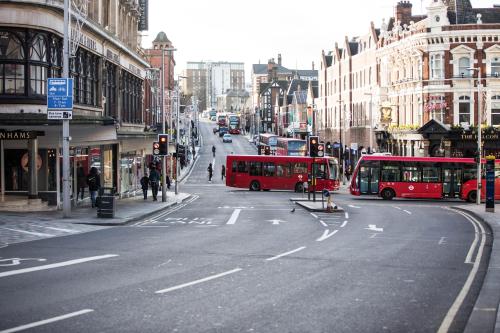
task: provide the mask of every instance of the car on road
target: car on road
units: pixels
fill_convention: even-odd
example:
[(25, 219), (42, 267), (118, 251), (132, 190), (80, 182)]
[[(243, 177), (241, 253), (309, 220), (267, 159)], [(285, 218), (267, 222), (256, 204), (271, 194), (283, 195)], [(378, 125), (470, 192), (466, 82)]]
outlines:
[(219, 127), (219, 137), (222, 137), (226, 134), (228, 134), (228, 128), (226, 127)]
[(223, 135), (223, 143), (232, 143), (232, 138), (231, 134), (226, 133), (226, 134)]

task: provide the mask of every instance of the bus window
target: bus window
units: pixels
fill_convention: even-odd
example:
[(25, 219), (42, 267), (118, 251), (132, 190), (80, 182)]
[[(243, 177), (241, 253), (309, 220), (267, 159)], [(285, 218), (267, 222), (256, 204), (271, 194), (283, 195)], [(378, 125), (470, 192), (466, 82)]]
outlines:
[(315, 168), (314, 172), (316, 178), (325, 179), (327, 174), (326, 171), (326, 164), (314, 164)]
[(398, 166), (384, 165), (382, 167), (381, 177), (381, 181), (386, 182), (399, 182), (400, 180), (400, 171)]
[(269, 163), (265, 163), (267, 162), (263, 163), (263, 176), (270, 177), (274, 177), (275, 175), (275, 164), (271, 162)]
[(417, 167), (406, 167), (406, 166), (402, 168), (402, 173), (403, 177), (402, 181), (405, 182), (419, 182), (420, 180), (420, 175), (419, 168)]
[(250, 172), (250, 176), (262, 176), (262, 163), (258, 162), (250, 162), (249, 170)]
[(296, 174), (306, 174), (308, 173), (307, 164), (305, 163), (294, 163), (293, 166), (293, 173)]
[(247, 173), (248, 171), (247, 167), (247, 163), (244, 161), (239, 161), (237, 167), (237, 168), (238, 173)]
[(329, 172), (330, 178), (328, 179), (335, 180), (336, 180), (338, 176), (339, 170), (338, 164), (334, 162), (330, 162), (329, 167)]
[(287, 177), (287, 178), (291, 176), (291, 167), (290, 163), (285, 163), (287, 164), (278, 164), (276, 167), (276, 173), (277, 177)]
[(440, 171), (438, 167), (434, 167), (424, 166), (422, 169), (423, 173), (422, 174), (422, 180), (423, 182), (432, 183), (436, 183), (441, 182), (440, 175)]
[(463, 176), (463, 181), (464, 183), (467, 181), (477, 179), (477, 169), (475, 165), (464, 165)]

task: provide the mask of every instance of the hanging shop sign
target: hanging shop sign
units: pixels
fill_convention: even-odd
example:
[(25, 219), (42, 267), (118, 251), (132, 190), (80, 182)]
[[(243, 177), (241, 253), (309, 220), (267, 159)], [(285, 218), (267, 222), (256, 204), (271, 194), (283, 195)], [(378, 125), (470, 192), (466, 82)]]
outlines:
[(139, 11), (138, 30), (140, 31), (144, 31), (148, 30), (148, 0), (139, 0)]

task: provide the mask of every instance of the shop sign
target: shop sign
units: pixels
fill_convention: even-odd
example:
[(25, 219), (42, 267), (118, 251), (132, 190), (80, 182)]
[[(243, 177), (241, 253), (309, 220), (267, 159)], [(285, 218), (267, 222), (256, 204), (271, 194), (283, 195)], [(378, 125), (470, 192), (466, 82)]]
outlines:
[(38, 135), (44, 136), (42, 135), (44, 135), (43, 131), (40, 135), (37, 131), (26, 131), (20, 130), (10, 131), (6, 131), (0, 130), (0, 140), (23, 140), (36, 139)]
[[(494, 134), (483, 134), (482, 137), (483, 140), (499, 140), (500, 138), (500, 137), (498, 133)], [(477, 134), (462, 134), (461, 137), (462, 140), (477, 140), (478, 138)]]
[(139, 11), (138, 30), (140, 31), (144, 31), (148, 30), (148, 0), (139, 0)]

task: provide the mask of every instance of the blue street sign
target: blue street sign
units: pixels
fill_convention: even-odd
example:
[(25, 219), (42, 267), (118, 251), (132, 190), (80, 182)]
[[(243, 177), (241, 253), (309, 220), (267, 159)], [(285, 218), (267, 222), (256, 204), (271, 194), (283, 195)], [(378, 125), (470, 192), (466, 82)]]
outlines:
[(73, 79), (69, 78), (49, 78), (48, 80), (47, 107), (48, 111), (71, 111), (73, 108)]
[(340, 143), (333, 143), (333, 148), (336, 149), (340, 148)]

